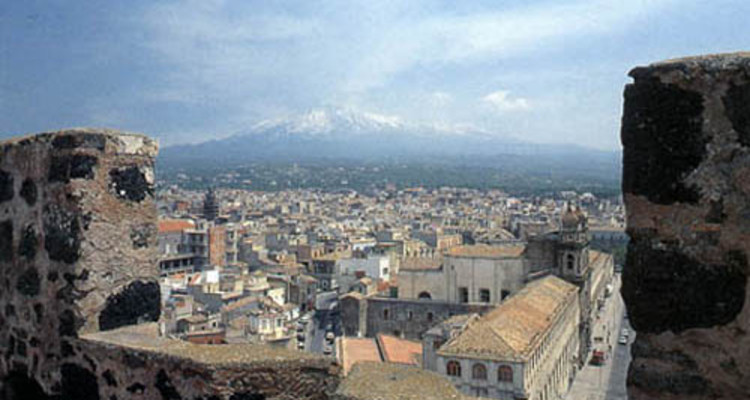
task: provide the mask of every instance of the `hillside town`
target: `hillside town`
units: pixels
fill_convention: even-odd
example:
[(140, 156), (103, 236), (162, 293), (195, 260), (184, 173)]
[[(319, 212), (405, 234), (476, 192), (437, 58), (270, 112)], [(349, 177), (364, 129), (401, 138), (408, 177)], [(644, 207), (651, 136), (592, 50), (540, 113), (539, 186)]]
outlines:
[(554, 198), (520, 198), (500, 191), (447, 188), (434, 189), (389, 187), (372, 192), (307, 190), (260, 192), (227, 189), (192, 191), (173, 186), (157, 193), (159, 215), (158, 234), (163, 309), (160, 328), (165, 336), (200, 344), (259, 343), (334, 357), (347, 373), (360, 362), (403, 364), (439, 373), (465, 395), (506, 399), (522, 398), (555, 399), (567, 395), (578, 372), (587, 365), (601, 365), (611, 358), (616, 338), (627, 345), (616, 323), (621, 314), (604, 312), (617, 287), (621, 261), (614, 255), (627, 244), (621, 199), (601, 199), (589, 193), (561, 192)]

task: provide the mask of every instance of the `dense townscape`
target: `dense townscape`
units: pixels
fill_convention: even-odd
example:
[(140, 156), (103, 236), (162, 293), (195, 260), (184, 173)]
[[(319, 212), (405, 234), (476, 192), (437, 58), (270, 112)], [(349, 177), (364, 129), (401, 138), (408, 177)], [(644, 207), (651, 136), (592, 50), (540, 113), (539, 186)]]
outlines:
[(578, 371), (588, 364), (601, 365), (609, 358), (616, 339), (628, 344), (627, 331), (622, 338), (616, 324), (623, 312), (606, 314), (608, 301), (616, 288), (620, 261), (611, 255), (622, 250), (626, 243), (623, 206), (619, 198), (598, 198), (591, 193), (561, 192), (550, 198), (513, 196), (500, 190), (397, 188), (393, 184), (364, 194), (350, 189), (337, 191), (307, 190), (257, 192), (233, 189), (186, 190), (174, 185), (156, 193), (159, 213), (158, 237), (164, 313), (160, 324), (163, 335), (201, 344), (258, 343), (336, 357), (346, 373), (363, 361), (402, 364), (438, 372), (466, 395), (501, 398), (557, 398), (566, 394)]

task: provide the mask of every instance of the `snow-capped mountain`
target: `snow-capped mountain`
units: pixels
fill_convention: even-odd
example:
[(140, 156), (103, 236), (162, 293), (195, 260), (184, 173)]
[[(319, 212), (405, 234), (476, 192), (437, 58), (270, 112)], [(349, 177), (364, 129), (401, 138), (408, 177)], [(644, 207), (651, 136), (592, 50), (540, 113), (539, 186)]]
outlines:
[(351, 109), (319, 108), (300, 115), (272, 120), (265, 120), (251, 127), (248, 133), (254, 133), (273, 132), (280, 136), (292, 134), (321, 135), (329, 134), (338, 131), (346, 131), (354, 133), (366, 133), (382, 131), (402, 131), (409, 127), (398, 117), (366, 112), (357, 112)]
[(443, 156), (482, 156), (506, 154), (525, 155), (585, 153), (590, 150), (569, 146), (543, 145), (533, 144), (467, 125), (430, 124), (407, 121), (399, 117), (339, 108), (319, 108), (298, 115), (259, 122), (224, 139), (210, 141), (197, 144), (166, 147), (161, 152), (161, 161), (172, 162), (214, 161), (227, 162), (271, 161), (290, 162), (323, 159), (360, 159), (429, 157), (438, 159)]

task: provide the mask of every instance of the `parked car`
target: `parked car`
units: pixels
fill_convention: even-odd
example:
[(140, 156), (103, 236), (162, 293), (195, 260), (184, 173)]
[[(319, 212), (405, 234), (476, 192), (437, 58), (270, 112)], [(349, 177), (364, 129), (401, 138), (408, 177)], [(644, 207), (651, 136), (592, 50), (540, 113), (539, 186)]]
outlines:
[(628, 336), (629, 338), (629, 330), (626, 328), (622, 328), (621, 332), (621, 336), (623, 336), (627, 338)]
[(298, 349), (304, 349), (305, 345), (304, 341), (299, 341), (297, 345)]
[(326, 333), (325, 338), (330, 342), (332, 342), (335, 338), (335, 334), (332, 332), (330, 331)]
[(621, 335), (619, 338), (618, 343), (622, 345), (627, 345), (628, 343), (628, 337), (624, 335)]
[(328, 345), (325, 345), (323, 349), (323, 354), (328, 355), (332, 354), (332, 346)]
[(600, 350), (594, 350), (593, 353), (590, 363), (592, 365), (600, 366), (604, 364), (605, 362), (605, 352)]

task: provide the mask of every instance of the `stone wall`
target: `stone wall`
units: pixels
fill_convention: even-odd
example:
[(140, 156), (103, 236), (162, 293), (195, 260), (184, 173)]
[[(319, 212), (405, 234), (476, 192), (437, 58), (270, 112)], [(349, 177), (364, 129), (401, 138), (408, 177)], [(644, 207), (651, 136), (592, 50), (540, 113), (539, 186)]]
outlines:
[(627, 231), (630, 237), (622, 290), (632, 325), (638, 333), (632, 352), (633, 357), (628, 376), (629, 397), (634, 399), (750, 398), (750, 312), (747, 299), (748, 253), (750, 249), (750, 54), (728, 54), (674, 60), (636, 68), (629, 73), (635, 81), (626, 87), (622, 131), (624, 151), (623, 187), (627, 211)]
[(339, 372), (334, 360), (301, 352), (248, 345), (197, 345), (159, 337), (157, 321), (161, 314), (156, 245), (156, 209), (153, 199), (155, 141), (143, 136), (104, 130), (78, 129), (25, 137), (0, 143), (0, 400), (190, 399), (326, 399), (338, 386)]

